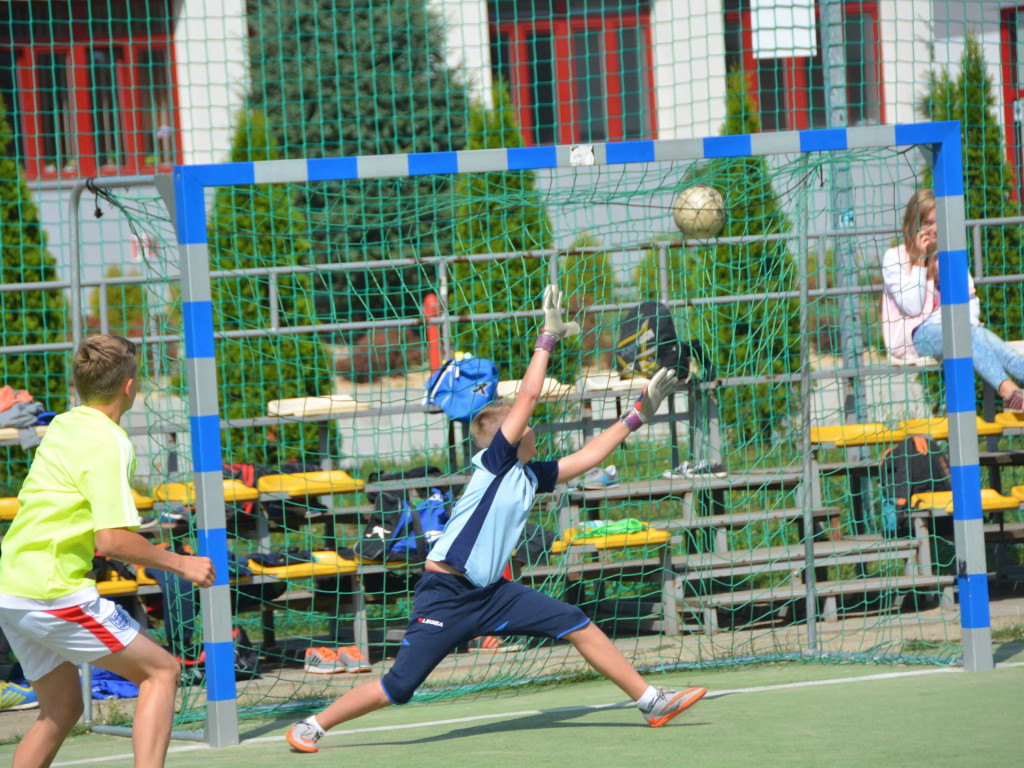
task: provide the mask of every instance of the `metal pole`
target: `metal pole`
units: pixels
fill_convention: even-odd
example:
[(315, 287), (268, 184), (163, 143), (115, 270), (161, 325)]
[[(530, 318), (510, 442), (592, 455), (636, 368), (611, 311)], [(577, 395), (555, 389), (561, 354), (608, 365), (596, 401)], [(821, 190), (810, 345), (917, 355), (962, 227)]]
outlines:
[[(799, 308), (801, 423), (800, 445), (802, 466), (802, 476), (799, 502), (802, 510), (806, 568), (805, 573), (807, 626), (806, 630), (808, 651), (818, 651), (816, 579), (814, 567), (814, 525), (812, 489), (813, 473), (810, 436), (812, 385), (810, 365), (809, 320), (809, 278), (807, 261), (809, 257), (806, 232), (807, 216), (805, 211), (805, 224), (798, 253), (798, 280), (800, 293)], [(820, 240), (816, 243), (816, 250), (821, 247)]]
[(993, 669), (993, 661), (987, 568), (980, 492), (981, 476), (978, 455), (978, 443), (968, 286), (968, 262), (960, 123), (952, 123), (942, 141), (935, 145), (934, 160), (935, 191), (946, 404), (950, 430), (949, 445), (953, 501), (953, 522), (961, 620), (964, 668), (973, 671)]
[(231, 746), (239, 742), (227, 540), (216, 360), (213, 327), (214, 320), (209, 271), (209, 251), (203, 182), (196, 178), (190, 168), (179, 166), (175, 169), (175, 201), (177, 209), (177, 235), (180, 253), (181, 293), (192, 444), (193, 476), (195, 484), (199, 554), (211, 558), (216, 570), (216, 581), (212, 587), (199, 590), (206, 661), (207, 715), (205, 734), (209, 744), (214, 747)]

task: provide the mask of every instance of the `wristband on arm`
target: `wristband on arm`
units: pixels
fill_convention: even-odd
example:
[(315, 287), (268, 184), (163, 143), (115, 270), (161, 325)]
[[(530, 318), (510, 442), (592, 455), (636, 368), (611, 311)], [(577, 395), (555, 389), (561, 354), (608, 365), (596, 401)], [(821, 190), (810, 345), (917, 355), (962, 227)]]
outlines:
[(543, 331), (538, 337), (533, 351), (544, 350), (552, 353), (554, 350), (558, 340), (558, 336)]
[(624, 424), (633, 432), (637, 431), (645, 422), (640, 412), (636, 408), (632, 408), (619, 420)]

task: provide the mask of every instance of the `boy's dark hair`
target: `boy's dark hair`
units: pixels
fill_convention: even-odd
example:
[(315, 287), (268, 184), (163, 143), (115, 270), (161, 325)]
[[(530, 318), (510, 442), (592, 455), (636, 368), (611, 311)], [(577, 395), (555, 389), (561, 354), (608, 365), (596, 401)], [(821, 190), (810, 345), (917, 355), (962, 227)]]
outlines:
[(480, 449), (485, 449), (489, 446), (498, 430), (512, 408), (512, 403), (505, 401), (498, 401), (489, 404), (482, 409), (473, 419), (470, 426), (470, 434), (475, 445)]
[(73, 362), (73, 377), (76, 389), (82, 402), (108, 403), (115, 400), (127, 380), (136, 377), (138, 373), (135, 344), (126, 339), (112, 335), (96, 335), (85, 339), (76, 350)]

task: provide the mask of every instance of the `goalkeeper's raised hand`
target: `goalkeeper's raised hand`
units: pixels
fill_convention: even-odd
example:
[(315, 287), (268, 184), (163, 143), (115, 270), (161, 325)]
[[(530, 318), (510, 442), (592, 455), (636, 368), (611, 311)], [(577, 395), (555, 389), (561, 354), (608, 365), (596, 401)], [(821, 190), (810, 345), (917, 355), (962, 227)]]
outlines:
[(652, 419), (665, 398), (675, 390), (677, 381), (676, 373), (666, 368), (661, 368), (644, 388), (634, 406), (621, 420), (631, 431), (635, 431)]
[(556, 285), (548, 285), (545, 289), (542, 304), (544, 315), (544, 325), (536, 345), (535, 349), (543, 349), (552, 352), (557, 341), (580, 333), (580, 326), (575, 322), (568, 322), (563, 319), (563, 312), (562, 305), (563, 293)]

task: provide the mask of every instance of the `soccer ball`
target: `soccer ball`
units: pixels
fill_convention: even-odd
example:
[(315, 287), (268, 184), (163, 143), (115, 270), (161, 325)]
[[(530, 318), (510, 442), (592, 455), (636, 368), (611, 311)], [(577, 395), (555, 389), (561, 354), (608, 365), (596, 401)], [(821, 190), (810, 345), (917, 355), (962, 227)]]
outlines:
[(726, 219), (725, 203), (722, 195), (714, 188), (704, 185), (696, 185), (684, 189), (678, 196), (672, 208), (674, 222), (685, 237), (695, 239), (708, 239), (720, 233)]

